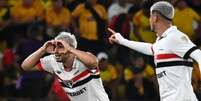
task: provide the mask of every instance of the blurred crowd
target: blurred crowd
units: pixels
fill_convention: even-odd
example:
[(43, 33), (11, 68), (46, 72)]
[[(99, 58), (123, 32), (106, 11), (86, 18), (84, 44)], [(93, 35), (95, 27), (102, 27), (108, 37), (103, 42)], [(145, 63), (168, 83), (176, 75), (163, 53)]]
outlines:
[[(78, 49), (91, 52), (96, 55), (99, 61), (99, 67), (101, 71), (101, 76), (106, 91), (112, 101), (159, 101), (159, 97), (158, 86), (155, 74), (154, 63), (152, 57), (144, 55), (119, 45), (113, 45), (109, 44), (107, 39), (111, 33), (107, 32), (107, 26), (122, 34), (126, 38), (132, 40), (153, 43), (156, 38), (156, 34), (150, 31), (149, 22), (149, 10), (153, 3), (160, 0), (0, 0), (0, 101), (68, 101), (57, 80), (52, 75), (42, 72), (31, 71), (29, 72), (24, 72), (20, 67), (21, 62), (29, 55), (43, 45), (43, 43), (54, 38), (60, 31), (67, 31), (73, 33), (76, 37), (78, 41)], [(172, 23), (177, 26), (182, 31), (187, 34), (194, 43), (200, 47), (201, 45), (201, 0), (165, 0), (172, 3), (175, 7), (175, 16)], [(195, 92), (199, 101), (201, 101), (201, 81), (199, 69), (195, 62), (193, 70), (192, 83)]]

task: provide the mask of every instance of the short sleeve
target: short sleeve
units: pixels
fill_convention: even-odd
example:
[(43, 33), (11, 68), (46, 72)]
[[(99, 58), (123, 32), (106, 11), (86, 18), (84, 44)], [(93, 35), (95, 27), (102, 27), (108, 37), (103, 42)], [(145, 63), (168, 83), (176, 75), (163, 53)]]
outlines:
[(37, 66), (39, 70), (43, 70), (50, 73), (53, 73), (53, 68), (51, 64), (51, 56), (52, 55), (41, 58), (39, 64), (37, 64)]
[(167, 48), (170, 48), (168, 49), (177, 55), (184, 58), (184, 59), (188, 59), (190, 55), (194, 50), (198, 49), (194, 43), (192, 43), (192, 42), (188, 37), (187, 35), (181, 34), (183, 35), (180, 35), (176, 36), (178, 35), (173, 36), (170, 38), (168, 40), (169, 43), (167, 44)]
[(86, 68), (88, 67), (82, 63), (79, 59), (76, 59), (75, 61), (76, 65), (75, 63), (76, 68), (77, 68), (81, 71), (89, 70), (92, 74), (97, 74), (95, 73), (99, 74), (99, 68), (97, 67), (93, 69)]

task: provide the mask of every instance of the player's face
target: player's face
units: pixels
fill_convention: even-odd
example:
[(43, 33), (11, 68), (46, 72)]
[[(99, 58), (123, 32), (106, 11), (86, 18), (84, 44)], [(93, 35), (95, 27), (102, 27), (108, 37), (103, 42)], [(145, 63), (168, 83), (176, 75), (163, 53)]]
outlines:
[(55, 51), (56, 60), (59, 62), (63, 61), (62, 60), (62, 57), (64, 54), (60, 52), (60, 51), (64, 49), (63, 47), (56, 46)]
[(65, 53), (60, 53), (59, 50), (61, 49), (59, 49), (55, 51), (55, 54), (57, 62), (64, 62), (64, 60), (68, 60), (66, 59), (72, 56), (72, 54), (68, 52), (64, 54)]
[(66, 57), (69, 57), (70, 53), (69, 52), (65, 53), (64, 52), (65, 49), (63, 45), (61, 44), (57, 44), (55, 49), (55, 53), (56, 59), (58, 62), (62, 62), (65, 58), (66, 60)]

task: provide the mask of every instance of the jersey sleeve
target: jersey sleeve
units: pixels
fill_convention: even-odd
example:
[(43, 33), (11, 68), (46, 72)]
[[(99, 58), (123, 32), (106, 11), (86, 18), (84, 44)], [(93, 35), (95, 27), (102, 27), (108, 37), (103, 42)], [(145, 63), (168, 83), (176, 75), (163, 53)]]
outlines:
[(99, 68), (98, 67), (94, 67), (94, 69), (90, 69), (78, 59), (76, 61), (76, 65), (78, 69), (79, 67), (79, 70), (83, 71), (88, 70), (93, 74), (99, 74)]
[(38, 70), (45, 71), (51, 73), (53, 73), (53, 68), (51, 64), (51, 57), (50, 56), (46, 56), (46, 57), (41, 58), (39, 63), (36, 65)]
[(182, 34), (184, 35), (174, 36), (170, 38), (169, 38), (168, 42), (170, 43), (167, 44), (167, 48), (170, 48), (168, 49), (177, 55), (184, 58), (184, 59), (188, 59), (189, 58), (191, 53), (197, 49), (199, 48), (197, 47), (196, 46), (193, 42), (192, 44), (192, 41), (187, 37), (189, 36)]

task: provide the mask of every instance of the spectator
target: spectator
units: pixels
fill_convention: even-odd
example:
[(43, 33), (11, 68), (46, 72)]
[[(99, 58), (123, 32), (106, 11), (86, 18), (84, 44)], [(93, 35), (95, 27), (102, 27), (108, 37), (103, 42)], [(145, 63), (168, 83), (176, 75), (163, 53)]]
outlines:
[(147, 78), (143, 77), (143, 75), (141, 71), (142, 70), (138, 70), (135, 68), (134, 67), (132, 71), (133, 73), (134, 74), (132, 79), (126, 84), (126, 93), (128, 101), (135, 101), (133, 100), (138, 101), (160, 101), (156, 98), (160, 97), (157, 95), (157, 92), (155, 88), (154, 89), (154, 85), (153, 82), (149, 81)]
[(1, 29), (7, 26), (8, 25), (9, 17), (10, 19), (9, 14), (9, 9), (8, 2), (5, 0), (0, 0), (0, 25)]
[(140, 55), (136, 55), (134, 60), (134, 58), (131, 59), (131, 67), (125, 69), (124, 74), (125, 74), (126, 86), (126, 96), (128, 100), (129, 101), (134, 101), (132, 100), (141, 101), (158, 101), (160, 100), (156, 99), (160, 97), (156, 94), (158, 94), (157, 89), (154, 88), (156, 87), (153, 82), (149, 79), (148, 78), (154, 75), (154, 71), (152, 67), (149, 66), (151, 65), (146, 65), (142, 56)]
[[(46, 74), (43, 72), (34, 71), (30, 72), (24, 72), (22, 71), (17, 83), (16, 88), (17, 86), (18, 97), (22, 97), (34, 99), (43, 99), (46, 95), (47, 97), (47, 92), (49, 91), (50, 85), (52, 80), (46, 78)], [(19, 47), (17, 49), (17, 53), (19, 56), (20, 57), (19, 62), (20, 63), (32, 52), (39, 48), (43, 43), (43, 36), (44, 34), (42, 30), (43, 30), (44, 26), (40, 25), (35, 25), (31, 27), (29, 27), (28, 34), (28, 39), (19, 43)]]
[(140, 6), (136, 5), (135, 5), (131, 7), (128, 12), (129, 22), (130, 26), (130, 30), (129, 39), (134, 40), (142, 40), (138, 38), (141, 38), (139, 37), (139, 33), (138, 33), (136, 25), (133, 23), (133, 19), (136, 13), (140, 10)]
[[(129, 17), (127, 13), (124, 13), (120, 14), (118, 16), (114, 16), (112, 20), (110, 22), (108, 26), (118, 32), (123, 33), (123, 35), (121, 36), (123, 36), (127, 39), (129, 39), (131, 28), (130, 26)], [(124, 53), (129, 51), (129, 49), (122, 46), (115, 46), (110, 49), (116, 51), (112, 53), (115, 58), (115, 60), (116, 60), (122, 65), (127, 66), (128, 64), (128, 58), (124, 59), (126, 58), (121, 58), (123, 57), (127, 57), (130, 55), (128, 54), (124, 54)], [(108, 36), (110, 36), (109, 34)]]
[(30, 23), (38, 20), (42, 18), (43, 16), (43, 14), (44, 10), (42, 5), (41, 2), (40, 2), (36, 0), (22, 0), (22, 2), (18, 3), (11, 8), (11, 17), (13, 18), (13, 22), (18, 23)]
[(112, 4), (111, 5), (108, 10), (108, 17), (110, 22), (114, 16), (117, 16), (122, 13), (128, 13), (129, 8), (133, 5), (127, 2), (129, 1), (125, 0), (114, 0), (116, 1)]
[(50, 8), (48, 9), (47, 9), (46, 13), (45, 20), (48, 26), (60, 28), (64, 30), (69, 30), (70, 22), (71, 18), (71, 14), (69, 10), (63, 6), (63, 1), (61, 0), (52, 0), (52, 4)]
[(189, 38), (193, 41), (195, 41), (196, 36), (195, 33), (196, 35), (195, 31), (197, 28), (197, 26), (194, 27), (194, 23), (195, 24), (197, 25), (201, 20), (200, 15), (195, 11), (191, 8), (189, 7), (185, 1), (186, 0), (178, 0), (176, 3), (175, 18), (174, 16), (173, 22), (178, 28), (179, 29), (188, 35)]
[(101, 53), (98, 53), (97, 57), (99, 61), (99, 65), (98, 65), (101, 71), (101, 74), (100, 74), (102, 81), (103, 79), (103, 84), (106, 91), (108, 95), (111, 100), (114, 99), (112, 100), (116, 99), (114, 98), (116, 95), (116, 90), (117, 84), (116, 86), (117, 81), (116, 83), (117, 77), (118, 77), (116, 67), (109, 63), (108, 58), (109, 58), (107, 54), (103, 52), (99, 52)]
[(150, 78), (154, 76), (155, 74), (154, 68), (149, 64), (145, 61), (145, 59), (143, 55), (137, 52), (131, 54), (133, 55), (130, 57), (130, 66), (128, 67), (124, 70), (124, 75), (125, 73), (124, 79), (127, 81), (131, 80), (133, 76), (132, 70), (134, 69), (132, 69), (133, 67), (137, 70), (143, 70), (141, 71), (144, 77), (146, 78)]
[[(79, 37), (80, 38), (79, 41), (80, 45), (78, 45), (80, 49), (85, 51), (89, 51), (95, 54), (97, 54), (97, 53), (105, 48), (106, 47), (102, 45), (102, 41), (103, 42), (105, 37), (105, 33), (106, 29), (105, 30), (107, 15), (105, 8), (101, 5), (97, 3), (97, 0), (87, 0), (86, 2), (79, 5), (76, 8), (73, 12), (72, 15), (76, 20), (78, 22), (77, 26), (75, 23), (74, 26), (75, 32), (80, 34)], [(99, 45), (99, 47), (96, 46)], [(79, 24), (79, 28), (78, 26)]]
[(2, 67), (3, 73), (3, 89), (2, 89), (4, 97), (14, 96), (15, 88), (15, 82), (17, 78), (17, 74), (16, 69), (14, 65), (15, 61), (15, 54), (13, 50), (13, 46), (11, 42), (7, 42), (7, 46), (5, 50), (4, 51), (2, 60), (2, 64), (3, 68)]
[(149, 9), (152, 5), (155, 2), (152, 0), (143, 0), (142, 5), (141, 3), (142, 9), (138, 11), (135, 15), (133, 19), (134, 24), (136, 25), (136, 29), (138, 29), (138, 32), (136, 33), (139, 33), (138, 39), (142, 39), (138, 41), (142, 41), (152, 43), (154, 42), (156, 37), (154, 33), (152, 32), (151, 31), (149, 25)]

